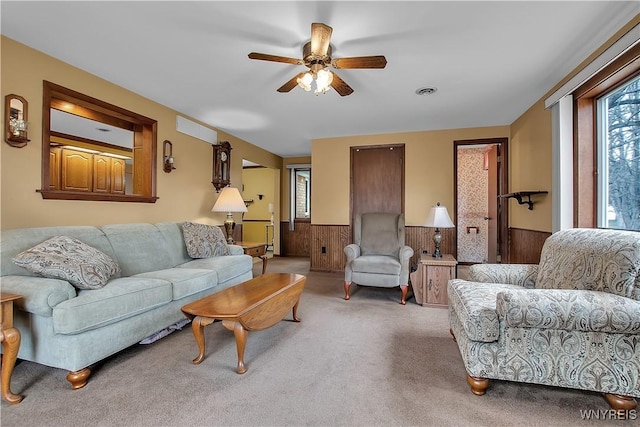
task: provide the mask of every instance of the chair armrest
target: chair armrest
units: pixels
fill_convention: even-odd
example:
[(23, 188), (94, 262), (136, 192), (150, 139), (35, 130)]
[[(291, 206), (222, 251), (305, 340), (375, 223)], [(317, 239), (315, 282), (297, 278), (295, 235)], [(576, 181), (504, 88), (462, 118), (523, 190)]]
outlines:
[(505, 322), (508, 326), (528, 328), (549, 329), (561, 329), (571, 331), (598, 332), (629, 334), (640, 334), (640, 301), (604, 292), (594, 291), (555, 289), (515, 289), (502, 291), (497, 294), (497, 311), (500, 322)]
[(406, 246), (401, 247), (399, 251), (399, 259), (402, 265), (404, 266), (410, 259), (414, 254), (413, 250), (410, 246), (406, 245)]
[(538, 265), (534, 264), (475, 264), (469, 267), (469, 281), (489, 283), (501, 283), (517, 285), (530, 289), (534, 288), (536, 278), (538, 270)]
[(401, 271), (399, 281), (400, 285), (408, 285), (409, 281), (410, 267), (410, 260), (414, 253), (413, 249), (410, 246), (406, 245), (401, 247), (399, 251), (399, 260), (401, 264)]
[(349, 244), (344, 248), (344, 252), (347, 257), (347, 263), (360, 256), (360, 247), (356, 244)]
[(52, 317), (52, 308), (62, 302), (76, 297), (76, 290), (71, 284), (64, 280), (30, 276), (9, 275), (11, 276), (5, 276), (0, 279), (0, 284), (2, 291), (23, 296), (23, 298), (15, 301), (15, 306), (20, 310), (46, 317)]

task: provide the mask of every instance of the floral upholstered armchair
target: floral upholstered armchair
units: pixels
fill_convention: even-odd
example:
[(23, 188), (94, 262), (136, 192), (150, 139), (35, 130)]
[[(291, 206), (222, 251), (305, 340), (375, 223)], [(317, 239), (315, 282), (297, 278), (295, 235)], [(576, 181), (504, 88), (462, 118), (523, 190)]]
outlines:
[(467, 373), (467, 380), (474, 394), (483, 395), (492, 379), (524, 382), (601, 392), (613, 409), (633, 409), (640, 394), (640, 232), (575, 228), (556, 232), (545, 241), (539, 265), (509, 264), (498, 265), (480, 264), (471, 266), (469, 280), (451, 280), (448, 285), (450, 328), (459, 348)]

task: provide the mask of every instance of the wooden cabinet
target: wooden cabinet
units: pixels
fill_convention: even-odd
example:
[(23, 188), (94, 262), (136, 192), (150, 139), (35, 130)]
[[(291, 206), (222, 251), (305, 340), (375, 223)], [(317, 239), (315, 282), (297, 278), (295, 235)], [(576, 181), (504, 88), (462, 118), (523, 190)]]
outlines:
[(66, 191), (75, 191), (116, 194), (125, 194), (125, 169), (126, 165), (124, 159), (106, 154), (93, 153), (69, 148), (51, 147), (50, 152), (50, 189)]
[(411, 280), (412, 286), (417, 303), (423, 306), (442, 307), (448, 307), (448, 302), (447, 287), (448, 281), (456, 277), (456, 268), (457, 262), (452, 255), (446, 254), (440, 258), (436, 258), (428, 254), (422, 254), (419, 262), (417, 271), (411, 273)]
[(49, 190), (60, 190), (61, 168), (61, 149), (56, 147), (50, 149), (50, 158), (49, 165), (50, 179)]
[(61, 154), (61, 191), (74, 191), (91, 192), (93, 187), (93, 155), (90, 153), (64, 148)]
[(118, 158), (102, 154), (93, 154), (93, 191), (101, 193), (125, 194), (125, 163), (123, 159)]

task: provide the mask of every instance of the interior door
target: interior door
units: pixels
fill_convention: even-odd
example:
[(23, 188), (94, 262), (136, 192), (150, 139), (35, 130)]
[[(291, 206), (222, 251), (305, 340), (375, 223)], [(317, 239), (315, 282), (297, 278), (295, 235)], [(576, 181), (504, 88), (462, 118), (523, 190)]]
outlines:
[(488, 233), (487, 242), (487, 263), (497, 263), (498, 247), (498, 170), (499, 146), (492, 143), (487, 149), (486, 155), (487, 159), (487, 176), (488, 180), (487, 185), (487, 217), (488, 224), (487, 229)]
[(353, 225), (355, 217), (359, 214), (369, 212), (375, 212), (404, 213), (404, 144), (395, 145), (351, 147), (351, 225)]

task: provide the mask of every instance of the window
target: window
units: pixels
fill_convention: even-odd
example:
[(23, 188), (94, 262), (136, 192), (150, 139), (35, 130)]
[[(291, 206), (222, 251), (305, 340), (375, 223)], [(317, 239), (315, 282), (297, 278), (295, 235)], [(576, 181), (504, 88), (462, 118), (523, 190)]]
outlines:
[(295, 219), (310, 219), (310, 169), (295, 169), (295, 194), (293, 198), (295, 201)]
[(596, 122), (598, 175), (597, 188), (597, 225), (601, 227), (634, 230), (640, 230), (640, 76), (620, 86), (597, 99), (597, 118)]
[(574, 91), (574, 137), (575, 141), (574, 158), (574, 227), (596, 227), (640, 230), (640, 45), (635, 45), (610, 63)]
[(290, 164), (285, 167), (290, 170), (290, 193), (289, 198), (290, 202), (289, 217), (289, 231), (294, 231), (295, 227), (295, 222), (310, 222), (310, 215), (311, 209), (310, 205), (311, 179), (311, 164)]

